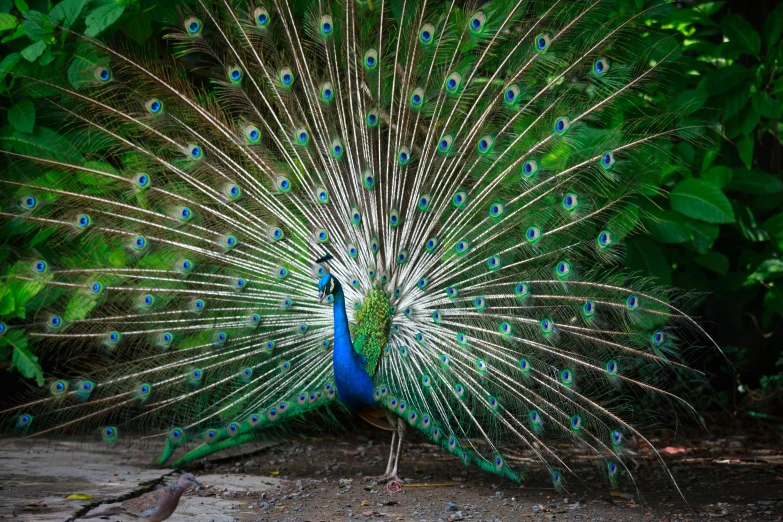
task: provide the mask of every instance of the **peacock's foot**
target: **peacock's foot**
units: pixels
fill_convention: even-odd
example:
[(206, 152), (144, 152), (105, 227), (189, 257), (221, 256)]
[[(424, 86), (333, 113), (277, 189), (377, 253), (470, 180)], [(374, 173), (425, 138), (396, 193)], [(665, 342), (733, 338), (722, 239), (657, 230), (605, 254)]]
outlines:
[(395, 482), (404, 483), (404, 481), (395, 474), (386, 473), (379, 476), (367, 476), (362, 479), (366, 481), (378, 484), (382, 483)]

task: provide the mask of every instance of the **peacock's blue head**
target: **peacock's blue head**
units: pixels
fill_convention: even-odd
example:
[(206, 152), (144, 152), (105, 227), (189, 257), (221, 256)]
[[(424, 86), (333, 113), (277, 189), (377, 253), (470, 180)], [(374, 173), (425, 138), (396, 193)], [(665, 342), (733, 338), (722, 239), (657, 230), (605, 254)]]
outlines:
[(319, 280), (318, 286), (319, 292), (319, 304), (328, 296), (337, 294), (341, 289), (341, 285), (339, 281), (329, 273), (322, 276)]

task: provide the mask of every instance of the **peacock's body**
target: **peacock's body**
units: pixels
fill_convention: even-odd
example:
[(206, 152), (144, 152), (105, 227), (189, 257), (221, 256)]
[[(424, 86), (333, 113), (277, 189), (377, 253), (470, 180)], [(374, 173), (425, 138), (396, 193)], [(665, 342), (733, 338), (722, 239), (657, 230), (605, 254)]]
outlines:
[[(16, 243), (7, 286), (21, 306), (3, 322), (3, 335), (14, 342), (32, 342), (59, 361), (45, 395), (2, 412), (25, 435), (99, 431), (109, 444), (140, 430), (165, 443), (162, 460), (189, 461), (256, 438), (288, 420), (342, 405), (394, 431), (398, 454), (406, 425), (467, 463), (519, 481), (523, 472), (506, 463), (502, 449), (515, 442), (533, 450), (560, 486), (564, 451), (575, 445), (592, 455), (613, 483), (626, 470), (622, 445), (628, 437), (647, 442), (637, 428), (648, 420), (642, 405), (658, 398), (689, 409), (668, 387), (688, 372), (679, 355), (694, 325), (652, 281), (631, 277), (620, 269), (623, 238), (635, 227), (636, 199), (659, 179), (671, 140), (698, 138), (703, 126), (652, 112), (638, 88), (652, 79), (676, 46), (638, 28), (651, 11), (623, 18), (612, 1), (537, 1), (453, 2), (425, 0), (311, 1), (303, 17), (286, 2), (199, 1), (174, 24), (163, 58), (146, 49), (119, 46), (67, 32), (76, 52), (63, 82), (20, 72), (16, 82), (39, 99), (39, 113), (69, 132), (70, 140), (32, 148), (4, 141), (8, 160), (1, 182), (11, 202), (1, 213), (27, 243)], [(620, 103), (638, 105), (635, 119), (616, 120)], [(386, 477), (396, 475), (396, 455), (391, 455)]]

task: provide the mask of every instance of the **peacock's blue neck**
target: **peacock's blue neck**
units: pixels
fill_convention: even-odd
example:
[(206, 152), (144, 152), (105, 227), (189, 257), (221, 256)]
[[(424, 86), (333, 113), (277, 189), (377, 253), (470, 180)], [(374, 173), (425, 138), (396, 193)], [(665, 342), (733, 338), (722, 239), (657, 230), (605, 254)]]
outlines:
[(355, 411), (363, 406), (375, 406), (373, 395), (375, 385), (366, 370), (366, 360), (354, 350), (351, 340), (343, 290), (339, 287), (334, 294), (333, 314), (334, 330), (334, 340), (333, 367), (339, 400)]

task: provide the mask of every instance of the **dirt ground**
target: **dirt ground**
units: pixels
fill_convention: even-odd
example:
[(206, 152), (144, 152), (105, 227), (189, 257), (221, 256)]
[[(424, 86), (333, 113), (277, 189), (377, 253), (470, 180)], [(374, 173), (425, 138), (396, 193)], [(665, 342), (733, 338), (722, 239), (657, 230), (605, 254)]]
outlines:
[[(652, 438), (688, 503), (683, 500), (661, 467), (641, 453), (635, 458), (638, 492), (626, 478), (620, 490), (611, 490), (593, 463), (575, 458), (563, 492), (554, 491), (546, 474), (531, 461), (526, 481), (521, 485), (463, 466), (459, 461), (415, 440), (405, 445), (399, 471), (405, 482), (400, 491), (389, 491), (385, 484), (369, 486), (363, 476), (383, 473), (389, 449), (387, 433), (365, 430), (331, 436), (294, 438), (187, 466), (205, 486), (187, 494), (170, 521), (227, 522), (266, 521), (338, 521), (351, 520), (460, 521), (572, 520), (579, 522), (620, 521), (783, 520), (783, 440), (765, 437), (758, 441), (747, 434), (673, 441)], [(150, 467), (144, 458), (119, 458), (104, 448), (79, 446), (79, 456), (51, 441), (30, 446), (0, 444), (0, 519), (33, 521), (76, 520), (80, 516), (106, 509), (100, 502), (115, 503), (176, 479), (178, 471)], [(90, 499), (66, 498), (75, 493), (90, 495)], [(114, 515), (103, 520), (125, 520)]]

